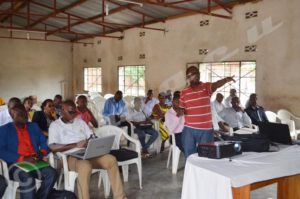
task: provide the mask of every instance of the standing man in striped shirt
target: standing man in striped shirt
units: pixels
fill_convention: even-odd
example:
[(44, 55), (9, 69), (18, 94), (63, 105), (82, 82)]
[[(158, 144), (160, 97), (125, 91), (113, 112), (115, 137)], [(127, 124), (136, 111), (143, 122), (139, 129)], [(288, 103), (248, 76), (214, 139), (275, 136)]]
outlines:
[(189, 83), (189, 86), (182, 90), (180, 100), (180, 107), (185, 109), (185, 124), (182, 135), (182, 143), (184, 150), (185, 157), (187, 158), (189, 155), (197, 152), (197, 145), (200, 143), (207, 143), (213, 141), (213, 135), (212, 118), (210, 100), (211, 94), (215, 91), (220, 87), (229, 82), (234, 81), (233, 77), (227, 77), (216, 82), (212, 83), (204, 83), (200, 81), (200, 74), (198, 68), (194, 66), (190, 66), (186, 71), (186, 78)]

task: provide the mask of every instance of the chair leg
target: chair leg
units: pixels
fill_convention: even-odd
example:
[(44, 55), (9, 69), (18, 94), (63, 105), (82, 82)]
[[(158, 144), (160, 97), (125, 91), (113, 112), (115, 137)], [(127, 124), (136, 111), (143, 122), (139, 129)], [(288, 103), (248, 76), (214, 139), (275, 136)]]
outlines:
[(18, 182), (13, 182), (12, 185), (12, 199), (15, 199), (16, 198), (16, 194), (19, 184)]
[(101, 176), (103, 176), (104, 192), (105, 199), (106, 198), (108, 198), (110, 194), (110, 189), (111, 185), (109, 179), (107, 171), (106, 170), (104, 171), (100, 171), (104, 174)]
[(139, 184), (141, 190), (142, 188), (142, 164), (140, 158), (137, 163), (137, 167), (139, 179)]
[(63, 169), (63, 167), (60, 171), (59, 179), (58, 180), (57, 189), (60, 189), (62, 184), (62, 181), (64, 173)]
[(101, 186), (102, 177), (102, 173), (100, 171), (99, 173), (98, 186), (99, 189)]
[(128, 165), (122, 165), (122, 169), (123, 177), (124, 182), (128, 182)]
[(177, 174), (178, 167), (180, 155), (180, 149), (179, 151), (178, 147), (174, 147), (174, 150), (172, 156), (172, 174)]
[(173, 146), (172, 144), (170, 148), (169, 147), (169, 152), (168, 157), (167, 164), (166, 168), (169, 168), (170, 159), (172, 154)]

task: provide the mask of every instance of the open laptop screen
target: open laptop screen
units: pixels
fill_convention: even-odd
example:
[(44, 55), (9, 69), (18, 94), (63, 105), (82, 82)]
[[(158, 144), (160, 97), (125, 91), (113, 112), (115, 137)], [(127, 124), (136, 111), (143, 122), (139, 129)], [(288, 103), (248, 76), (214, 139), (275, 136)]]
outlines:
[(292, 144), (292, 140), (290, 134), (288, 125), (284, 124), (276, 123), (269, 123), (266, 122), (262, 123), (258, 123), (260, 135), (261, 134), (273, 142), (290, 145)]

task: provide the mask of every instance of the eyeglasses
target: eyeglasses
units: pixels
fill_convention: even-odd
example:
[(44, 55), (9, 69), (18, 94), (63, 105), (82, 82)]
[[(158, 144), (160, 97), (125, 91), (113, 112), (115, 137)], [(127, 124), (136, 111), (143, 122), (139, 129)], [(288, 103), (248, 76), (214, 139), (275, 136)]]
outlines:
[(73, 115), (77, 113), (76, 111), (66, 111), (71, 115)]
[(191, 73), (187, 75), (186, 74), (186, 79), (190, 79), (195, 77), (196, 75), (196, 73)]

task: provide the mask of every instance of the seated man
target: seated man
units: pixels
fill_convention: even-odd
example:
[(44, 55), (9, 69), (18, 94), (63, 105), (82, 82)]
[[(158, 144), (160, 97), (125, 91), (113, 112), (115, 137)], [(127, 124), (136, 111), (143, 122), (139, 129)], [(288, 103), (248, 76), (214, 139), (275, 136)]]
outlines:
[(165, 125), (168, 129), (170, 133), (174, 133), (175, 137), (176, 145), (183, 153), (184, 150), (182, 146), (181, 139), (181, 137), (184, 126), (185, 119), (184, 118), (184, 110), (180, 108), (179, 107), (179, 102), (180, 96), (177, 95), (173, 97), (172, 103), (172, 107), (166, 112), (165, 117)]
[(77, 117), (82, 119), (84, 121), (91, 127), (98, 128), (98, 123), (93, 114), (88, 108), (87, 105), (87, 100), (86, 96), (82, 95), (81, 95), (77, 97), (77, 102), (76, 100), (77, 106)]
[(4, 194), (7, 186), (7, 184), (6, 180), (1, 174), (0, 176), (0, 197), (1, 199)]
[[(150, 155), (148, 151), (149, 146), (156, 140), (158, 136), (158, 132), (153, 129), (152, 124), (150, 118), (147, 118), (144, 112), (141, 108), (142, 106), (142, 102), (141, 98), (135, 96), (134, 101), (134, 108), (130, 109), (129, 115), (128, 119), (132, 122), (135, 127), (134, 132), (135, 133), (137, 134), (139, 139), (142, 146), (142, 153), (143, 157), (150, 157)], [(146, 134), (150, 135), (150, 139), (149, 139), (146, 144), (145, 140), (145, 136)]]
[(237, 96), (237, 92), (236, 89), (230, 89), (230, 94), (224, 101), (224, 106), (227, 108), (232, 107), (231, 103), (232, 99), (232, 98)]
[(240, 106), (240, 102), (238, 97), (233, 97), (231, 102), (232, 106), (233, 107), (227, 108), (226, 108), (222, 111), (219, 114), (222, 119), (231, 127), (234, 129), (232, 130), (237, 130), (241, 128), (246, 127), (251, 128), (252, 126), (251, 120), (249, 116), (247, 114)]
[(216, 99), (212, 102), (212, 106), (213, 106), (216, 112), (217, 113), (221, 112), (225, 107), (222, 102), (224, 97), (221, 93), (217, 93), (216, 95)]
[(128, 135), (131, 135), (131, 125), (126, 121), (126, 117), (128, 113), (128, 109), (125, 102), (123, 100), (123, 95), (122, 91), (117, 91), (114, 96), (106, 100), (105, 103), (103, 111), (103, 116), (109, 118), (112, 124), (113, 125), (117, 125), (115, 126), (122, 127), (127, 126)]
[(249, 116), (250, 117), (253, 124), (258, 125), (259, 122), (269, 122), (264, 110), (264, 108), (258, 105), (257, 102), (257, 95), (254, 93), (250, 95), (249, 100), (249, 105), (245, 110), (246, 112)]
[(12, 122), (12, 118), (10, 114), (10, 110), (16, 105), (18, 104), (22, 104), (21, 100), (18, 98), (14, 97), (10, 99), (7, 106), (8, 106), (7, 109), (2, 110), (0, 113), (0, 126), (4, 125), (10, 122)]
[[(70, 100), (68, 100), (62, 103), (62, 117), (51, 123), (49, 130), (49, 134), (48, 141), (49, 146), (53, 152), (63, 152), (77, 147), (81, 148), (86, 147), (87, 143), (87, 139), (91, 137), (93, 133), (88, 126), (83, 120), (76, 118), (76, 106), (74, 102)], [(87, 160), (83, 160), (73, 157), (69, 156), (68, 161), (69, 169), (78, 173), (77, 184), (78, 195), (80, 199), (90, 199), (89, 188), (90, 178), (92, 169), (103, 169), (107, 170), (112, 187), (114, 199), (121, 199), (125, 198), (122, 182), (120, 176), (117, 162), (114, 156), (109, 154)]]
[[(30, 172), (26, 172), (18, 168), (13, 163), (25, 161), (34, 164), (38, 160), (42, 160), (44, 156), (48, 154), (48, 149), (46, 139), (39, 128), (35, 123), (28, 122), (27, 113), (24, 106), (20, 103), (12, 108), (10, 112), (14, 121), (0, 127), (0, 158), (7, 162), (8, 166), (10, 166), (9, 175), (11, 179), (20, 182), (20, 193), (21, 199), (30, 198), (48, 199), (57, 178), (55, 169), (49, 166), (44, 168), (39, 169)], [(36, 191), (35, 178), (42, 180), (40, 188)]]
[(56, 95), (55, 96), (53, 100), (54, 105), (56, 114), (59, 116), (61, 116), (61, 111), (62, 97), (62, 96), (58, 94)]
[(153, 97), (153, 90), (149, 89), (147, 93), (147, 98), (146, 96), (143, 100), (143, 109), (147, 117), (151, 116), (153, 108), (155, 105), (156, 104), (159, 102), (158, 99)]

